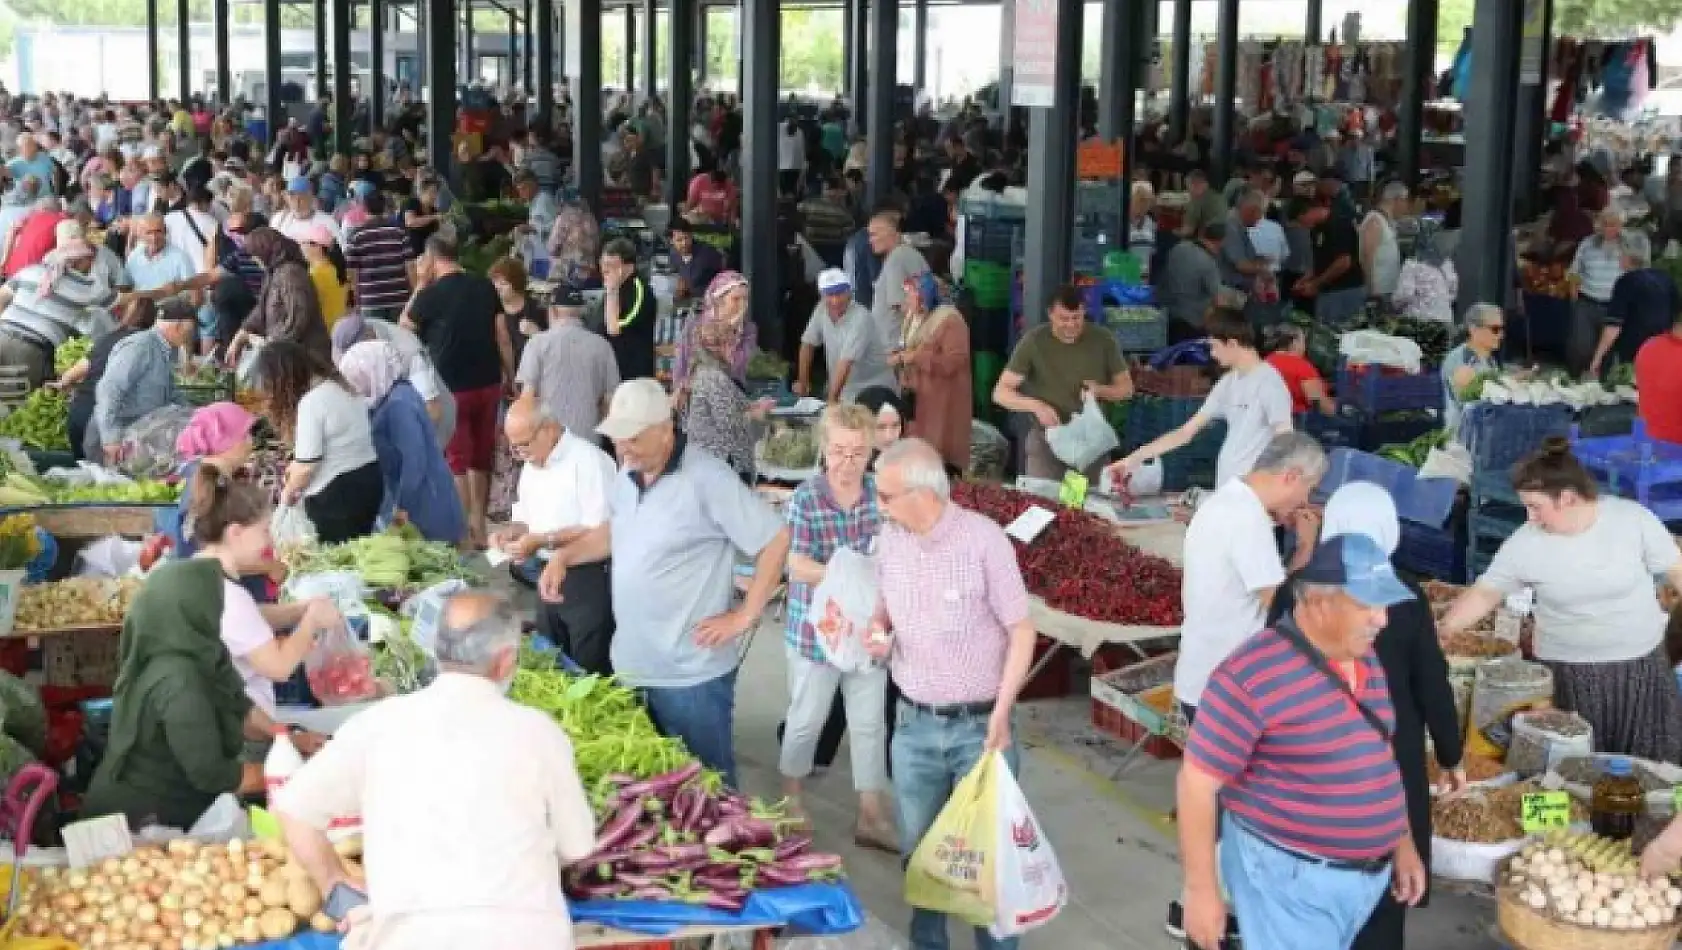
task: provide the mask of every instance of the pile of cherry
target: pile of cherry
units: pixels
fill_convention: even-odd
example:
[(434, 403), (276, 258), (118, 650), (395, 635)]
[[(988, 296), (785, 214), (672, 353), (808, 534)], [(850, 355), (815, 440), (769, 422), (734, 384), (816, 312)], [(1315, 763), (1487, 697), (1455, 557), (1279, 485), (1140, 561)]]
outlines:
[[(1058, 507), (1055, 521), (1029, 545), (1013, 541), (1027, 588), (1054, 609), (1091, 620), (1119, 624), (1153, 626), (1178, 626), (1181, 622), (1181, 572), (1165, 559), (1144, 553), (1121, 540), (1111, 523), (1089, 513)], [(1002, 525), (1008, 525), (1033, 504), (1052, 505), (1041, 498), (995, 485), (962, 481), (952, 487), (954, 501)]]

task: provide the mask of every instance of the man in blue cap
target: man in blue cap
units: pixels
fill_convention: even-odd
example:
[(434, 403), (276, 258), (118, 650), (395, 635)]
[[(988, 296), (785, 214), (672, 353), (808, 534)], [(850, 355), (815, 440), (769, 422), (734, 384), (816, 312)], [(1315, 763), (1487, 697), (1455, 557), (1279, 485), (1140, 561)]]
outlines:
[(274, 216), (271, 226), (294, 241), (299, 241), (318, 224), (326, 228), (337, 242), (341, 240), (341, 230), (339, 224), (331, 215), (318, 209), (312, 184), (308, 177), (300, 175), (292, 178), (287, 187), (287, 207)]
[(1246, 950), (1347, 949), (1388, 886), (1400, 903), (1414, 905), (1425, 892), (1426, 873), (1409, 831), (1403, 787), (1390, 745), (1396, 719), (1381, 665), (1371, 646), (1391, 606), (1414, 598), (1375, 541), (1364, 535), (1341, 535), (1325, 540), (1292, 579), (1295, 607), (1291, 614), (1238, 646), (1216, 669), (1204, 691), (1189, 734), (1177, 797), (1185, 892), (1185, 931), (1190, 944), (1209, 950), (1220, 948), (1227, 921), (1221, 885), (1230, 893)]

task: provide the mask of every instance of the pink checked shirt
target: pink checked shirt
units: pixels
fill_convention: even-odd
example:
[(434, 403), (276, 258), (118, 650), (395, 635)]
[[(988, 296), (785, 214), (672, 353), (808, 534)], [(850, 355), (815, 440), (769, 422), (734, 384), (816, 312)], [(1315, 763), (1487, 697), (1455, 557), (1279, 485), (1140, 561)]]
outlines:
[(1028, 618), (1028, 598), (1011, 541), (994, 521), (950, 503), (930, 533), (918, 536), (896, 525), (885, 525), (879, 539), (878, 575), (880, 589), (895, 640), (890, 662), (894, 680), (908, 699), (931, 705), (992, 701), (998, 696), (1008, 644), (1007, 628)]

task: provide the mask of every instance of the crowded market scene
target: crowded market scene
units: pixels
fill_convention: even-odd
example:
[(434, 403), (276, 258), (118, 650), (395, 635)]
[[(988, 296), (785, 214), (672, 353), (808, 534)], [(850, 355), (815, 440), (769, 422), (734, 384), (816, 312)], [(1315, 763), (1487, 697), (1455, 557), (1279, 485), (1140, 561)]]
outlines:
[[(895, 2), (844, 0), (844, 88), (804, 97), (777, 88), (775, 4), (742, 4), (740, 82), (712, 81), (682, 53), (602, 76), (600, 3), (510, 5), (507, 71), (488, 83), (449, 0), (423, 0), (429, 55), (422, 76), (388, 85), (380, 30), (317, 30), (316, 62), (346, 64), (367, 33), (373, 66), (238, 94), (220, 41), (210, 84), (183, 67), (173, 96), (154, 54), (146, 100), (0, 88), (0, 840), (0, 946), (31, 950), (566, 948), (876, 950), (1060, 948), (1661, 950), (1682, 935), (1682, 490), (1682, 117), (1663, 112), (1663, 37), (1625, 28), (1572, 37), (1553, 4), (1477, 0), (1457, 43), (1425, 0), (1388, 36), (1356, 10), (1310, 0), (1293, 39), (1240, 34), (1238, 0), (1218, 0), (1215, 34), (1193, 35), (1192, 2), (1104, 1), (1103, 76), (1080, 82), (1080, 3), (1008, 4), (998, 83), (969, 97), (928, 96), (927, 0), (912, 3), (914, 85), (895, 85)], [(668, 50), (705, 46), (705, 5), (667, 0)], [(627, 38), (656, 50), (654, 0), (623, 6)], [(356, 23), (353, 0), (321, 0), (337, 24)]]

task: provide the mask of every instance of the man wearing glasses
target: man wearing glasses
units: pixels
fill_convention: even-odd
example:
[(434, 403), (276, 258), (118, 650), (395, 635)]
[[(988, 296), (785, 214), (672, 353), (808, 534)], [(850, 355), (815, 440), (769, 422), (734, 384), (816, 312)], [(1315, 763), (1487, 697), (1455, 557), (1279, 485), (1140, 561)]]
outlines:
[(1497, 370), (1504, 331), (1504, 312), (1499, 306), (1488, 303), (1477, 303), (1468, 308), (1464, 318), (1468, 336), (1467, 341), (1447, 352), (1440, 371), (1444, 387), (1444, 415), (1445, 431), (1456, 433), (1466, 406), (1460, 396), (1480, 373)]

